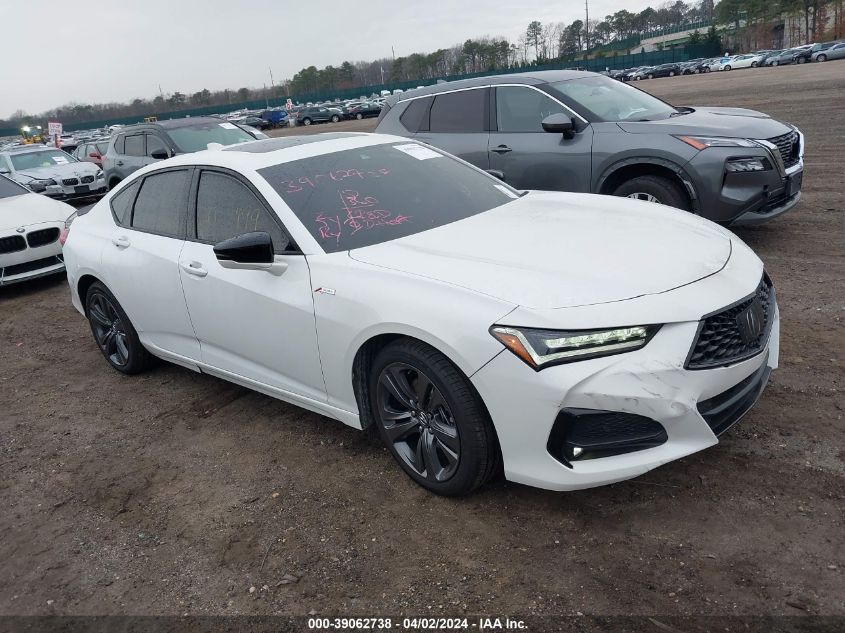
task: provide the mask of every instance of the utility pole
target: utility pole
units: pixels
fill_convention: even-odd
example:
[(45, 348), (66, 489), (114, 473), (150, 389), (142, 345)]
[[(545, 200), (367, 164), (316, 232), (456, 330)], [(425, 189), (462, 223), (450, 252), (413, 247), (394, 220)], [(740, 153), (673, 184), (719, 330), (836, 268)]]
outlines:
[(391, 46), (392, 54), (393, 61), (395, 61), (396, 57), (395, 56), (395, 50), (393, 45)]
[(585, 10), (586, 14), (585, 29), (585, 48), (588, 52), (590, 47), (589, 44), (589, 10), (588, 1), (590, 0), (585, 0)]

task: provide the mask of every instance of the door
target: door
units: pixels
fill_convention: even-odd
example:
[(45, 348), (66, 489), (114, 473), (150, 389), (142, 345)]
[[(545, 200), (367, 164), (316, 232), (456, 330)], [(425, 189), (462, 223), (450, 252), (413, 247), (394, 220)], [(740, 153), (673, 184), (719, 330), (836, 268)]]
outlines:
[(195, 361), (200, 360), (199, 345), (190, 322), (179, 275), (179, 256), (184, 244), (190, 169), (173, 169), (153, 173), (121, 190), (111, 201), (113, 218), (117, 224), (103, 253), (102, 268), (107, 274), (106, 283), (123, 307), (144, 342), (166, 352)]
[(581, 129), (568, 138), (564, 134), (544, 132), (541, 121), (549, 115), (559, 113), (571, 115), (570, 111), (546, 94), (531, 87), (519, 86), (505, 86), (495, 88), (495, 115), (496, 129), (489, 134), (489, 157), (490, 169), (502, 171), (508, 184), (519, 189), (530, 189), (560, 191), (589, 192), (591, 179), (591, 158), (593, 130), (591, 126), (581, 124)]
[[(203, 363), (217, 369), (314, 400), (326, 401), (326, 391), (320, 364), (309, 270), (305, 256), (287, 251), (290, 241), (277, 218), (253, 187), (231, 173), (208, 169), (201, 172), (196, 186), (195, 205), (195, 220), (189, 228), (196, 241), (187, 241), (180, 260), (180, 272), (191, 319), (200, 344)], [(267, 231), (272, 237), (277, 261), (287, 265), (283, 272), (263, 270), (231, 269), (222, 267), (213, 251), (213, 244), (235, 236), (254, 231)]]
[(457, 156), (484, 170), (490, 166), (487, 150), (489, 134), (488, 130), (489, 88), (481, 87), (436, 95), (430, 109), (428, 122), (424, 120), (415, 137)]

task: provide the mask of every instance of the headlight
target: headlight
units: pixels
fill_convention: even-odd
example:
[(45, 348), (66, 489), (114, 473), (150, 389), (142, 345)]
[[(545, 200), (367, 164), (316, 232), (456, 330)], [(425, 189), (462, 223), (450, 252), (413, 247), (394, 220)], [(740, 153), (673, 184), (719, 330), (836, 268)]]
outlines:
[(739, 138), (717, 137), (678, 136), (675, 137), (700, 151), (709, 147), (739, 147), (754, 148), (760, 146), (754, 141), (749, 139)]
[(45, 190), (47, 186), (52, 186), (57, 184), (55, 180), (51, 179), (35, 179), (28, 182), (27, 185), (32, 191), (36, 192), (40, 192)]
[(637, 326), (596, 330), (578, 330), (562, 331), (493, 325), (489, 332), (507, 348), (532, 368), (538, 371), (549, 366), (632, 351), (643, 347), (659, 329), (660, 325)]
[(105, 173), (101, 170), (98, 170), (95, 175), (95, 179), (99, 179), (103, 178), (104, 174)]
[(726, 170), (729, 172), (750, 172), (763, 171), (771, 168), (770, 162), (765, 159), (755, 158), (743, 158), (741, 159), (731, 159), (726, 162)]

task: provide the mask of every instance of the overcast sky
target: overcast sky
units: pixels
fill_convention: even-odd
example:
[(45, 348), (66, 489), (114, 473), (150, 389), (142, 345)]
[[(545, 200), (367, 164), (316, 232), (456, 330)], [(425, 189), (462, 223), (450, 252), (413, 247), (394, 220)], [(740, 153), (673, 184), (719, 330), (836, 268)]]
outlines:
[[(269, 85), (269, 66), (277, 83), (306, 66), (338, 65), (345, 60), (370, 60), (391, 55), (391, 45), (397, 56), (434, 51), (477, 36), (504, 36), (515, 42), (531, 20), (566, 22), (584, 18), (584, 2), (575, 0), (364, 0), (357, 9), (349, 1), (319, 0), (0, 0), (0, 23), (3, 27), (3, 61), (0, 65), (0, 119), (20, 108), (32, 114), (70, 102), (126, 101), (136, 97), (150, 98), (158, 93), (159, 86), (166, 93)], [(634, 12), (650, 4), (641, 0), (590, 0), (590, 15), (599, 18), (623, 8)]]

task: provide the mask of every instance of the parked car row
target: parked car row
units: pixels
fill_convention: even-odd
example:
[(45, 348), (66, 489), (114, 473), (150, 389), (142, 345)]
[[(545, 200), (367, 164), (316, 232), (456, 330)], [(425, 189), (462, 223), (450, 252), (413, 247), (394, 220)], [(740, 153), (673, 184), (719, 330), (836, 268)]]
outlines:
[(355, 101), (334, 105), (327, 105), (307, 106), (293, 109), (292, 116), (295, 124), (307, 126), (319, 123), (336, 122), (349, 119), (360, 119), (379, 116), (384, 102), (383, 100), (375, 100), (371, 101)]

